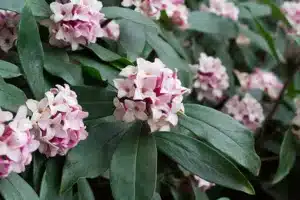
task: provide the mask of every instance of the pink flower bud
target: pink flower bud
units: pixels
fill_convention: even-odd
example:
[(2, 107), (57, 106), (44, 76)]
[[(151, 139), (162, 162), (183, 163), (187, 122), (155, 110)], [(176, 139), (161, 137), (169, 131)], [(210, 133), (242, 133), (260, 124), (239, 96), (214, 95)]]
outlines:
[(222, 17), (233, 19), (231, 20), (237, 21), (238, 19), (239, 11), (238, 7), (237, 7), (233, 4), (235, 3), (229, 2), (226, 0), (210, 0), (209, 3), (209, 7), (203, 4), (200, 9), (200, 10), (213, 13), (219, 16), (224, 16)]
[(17, 13), (9, 11), (0, 10), (0, 49), (2, 49), (2, 51), (7, 52), (14, 46), (15, 42), (17, 39), (17, 30), (20, 17)]

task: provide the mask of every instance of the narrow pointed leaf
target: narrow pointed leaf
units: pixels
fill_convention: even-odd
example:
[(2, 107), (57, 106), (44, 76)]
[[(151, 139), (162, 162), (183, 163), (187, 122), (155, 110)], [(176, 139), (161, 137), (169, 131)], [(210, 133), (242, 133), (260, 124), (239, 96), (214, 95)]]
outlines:
[(1, 60), (0, 61), (0, 77), (5, 78), (12, 78), (20, 76), (21, 74), (19, 67), (11, 63)]

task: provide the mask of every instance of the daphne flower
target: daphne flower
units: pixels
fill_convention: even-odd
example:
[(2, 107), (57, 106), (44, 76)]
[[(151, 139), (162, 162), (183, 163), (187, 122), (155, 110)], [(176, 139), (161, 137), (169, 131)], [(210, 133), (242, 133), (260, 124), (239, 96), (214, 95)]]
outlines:
[(15, 42), (17, 39), (17, 29), (20, 17), (17, 13), (9, 11), (0, 10), (0, 49), (1, 49), (5, 52), (7, 52), (14, 46)]
[(283, 87), (283, 85), (275, 75), (271, 72), (264, 71), (259, 69), (260, 68), (256, 68), (254, 72), (254, 73), (251, 74), (240, 72), (236, 70), (235, 73), (237, 76), (241, 85), (241, 90), (246, 91), (250, 89), (259, 89), (265, 92), (273, 99), (277, 99)]
[(86, 139), (87, 135), (86, 128), (83, 121), (87, 116), (88, 118), (88, 113), (83, 111), (77, 100), (77, 96), (75, 92), (71, 90), (68, 85), (63, 86), (57, 85), (56, 87), (45, 93), (45, 98), (39, 102), (32, 100), (28, 100), (26, 104), (33, 113), (32, 121), (33, 125), (33, 129), (31, 131), (37, 138), (41, 144), (39, 148), (39, 151), (44, 154), (48, 157), (52, 157), (58, 155), (65, 155), (70, 149), (74, 147), (82, 140)]
[(215, 186), (215, 184), (213, 183), (211, 183), (203, 179), (198, 176), (195, 175), (193, 176), (195, 180), (197, 183), (197, 187), (200, 188), (201, 191), (204, 192), (205, 192), (210, 189), (210, 188)]
[(113, 20), (110, 22), (103, 28), (105, 32), (105, 37), (109, 39), (117, 41), (119, 39), (120, 35), (120, 28), (119, 24), (117, 24), (115, 20)]
[(237, 95), (231, 98), (231, 99), (227, 101), (222, 111), (230, 115), (235, 119), (239, 121), (249, 128), (250, 130), (255, 131), (259, 126), (260, 128), (261, 124), (264, 120), (263, 108), (259, 102), (249, 94), (246, 94), (243, 99), (240, 99)]
[(102, 5), (101, 1), (93, 0), (69, 0), (71, 1), (63, 2), (58, 1), (50, 4), (50, 7), (53, 13), (50, 19), (42, 21), (41, 23), (49, 28), (50, 36), (50, 44), (55, 46), (62, 47), (66, 46), (71, 45), (73, 51), (74, 50), (78, 49), (79, 45), (87, 45), (90, 43), (96, 43), (97, 38), (106, 37), (116, 40), (118, 37), (117, 23), (112, 23), (104, 29), (99, 24), (105, 20), (104, 14), (100, 12)]
[(118, 91), (118, 98), (122, 98), (128, 96), (128, 97), (132, 97), (134, 94), (134, 82), (132, 80), (128, 79), (114, 79), (114, 81), (113, 81), (115, 86)]
[[(182, 102), (184, 93), (189, 92), (187, 88), (182, 87), (180, 81), (177, 77), (177, 71), (173, 71), (169, 69), (158, 59), (157, 59), (152, 63), (141, 58), (137, 59), (137, 67), (129, 66), (124, 68), (119, 75), (125, 77), (122, 79), (115, 79), (114, 81), (115, 85), (118, 90), (118, 97), (114, 99), (114, 104), (116, 108), (114, 114), (116, 119), (128, 122), (132, 122), (136, 120), (140, 120), (144, 121), (148, 119), (148, 123), (152, 132), (159, 130), (164, 131), (170, 130), (170, 128), (176, 126), (178, 122), (178, 118), (177, 113), (185, 111), (184, 110)], [(130, 89), (122, 86), (124, 82), (134, 83)]]
[(27, 109), (25, 106), (21, 106), (18, 111), (14, 119), (12, 120), (13, 115), (9, 112), (5, 112), (0, 110), (0, 119), (1, 117), (0, 126), (0, 156), (1, 154), (0, 163), (0, 177), (5, 178), (12, 172), (20, 173), (25, 171), (25, 166), (31, 163), (32, 157), (32, 153), (37, 149), (39, 145), (38, 141), (34, 139), (33, 135), (30, 134), (30, 130), (32, 127), (31, 121), (26, 117), (27, 113)]
[(285, 15), (290, 24), (291, 24), (292, 28), (293, 29), (287, 31), (290, 33), (299, 35), (300, 33), (300, 2), (292, 2), (286, 1), (282, 4), (281, 9)]
[(222, 17), (233, 19), (231, 20), (237, 21), (238, 19), (239, 11), (238, 7), (235, 6), (234, 3), (230, 2), (227, 0), (209, 0), (209, 6), (208, 8), (205, 4), (201, 5), (201, 10), (213, 13), (219, 16), (224, 16)]
[(224, 96), (224, 91), (228, 89), (229, 87), (229, 78), (226, 72), (226, 68), (222, 65), (221, 61), (219, 58), (215, 58), (208, 56), (204, 53), (201, 53), (200, 56), (199, 60), (199, 64), (194, 65), (190, 65), (195, 73), (194, 84), (194, 88), (197, 94), (197, 99), (200, 101), (204, 99), (207, 99), (211, 101), (217, 101), (221, 100)]

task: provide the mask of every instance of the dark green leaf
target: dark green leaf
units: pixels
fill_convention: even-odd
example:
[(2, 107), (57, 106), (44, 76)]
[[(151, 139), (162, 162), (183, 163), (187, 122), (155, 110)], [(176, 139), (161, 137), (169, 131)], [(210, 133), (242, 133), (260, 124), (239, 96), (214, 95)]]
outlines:
[(21, 76), (21, 73), (19, 67), (11, 63), (1, 60), (0, 61), (0, 77), (5, 78), (11, 78)]
[(152, 199), (150, 200), (162, 200), (159, 194), (160, 193), (154, 193), (154, 195)]
[(287, 176), (291, 170), (295, 162), (296, 158), (296, 148), (293, 134), (292, 134), (291, 130), (288, 130), (285, 134), (284, 140), (283, 140), (280, 151), (280, 155), (279, 166), (272, 182), (274, 184), (278, 183), (279, 182)]
[(240, 3), (239, 6), (240, 11), (239, 16), (240, 19), (244, 18), (248, 19), (252, 19), (252, 17), (249, 11), (249, 9), (253, 16), (258, 17), (262, 17), (267, 16), (271, 14), (271, 10), (270, 7), (265, 5), (253, 2), (242, 2), (244, 3)]
[(117, 54), (97, 44), (91, 44), (87, 47), (91, 50), (102, 60), (108, 62), (115, 61), (121, 58), (122, 57)]
[(2, 196), (5, 200), (39, 200), (38, 196), (37, 195), (32, 188), (28, 185), (26, 181), (24, 180), (18, 175), (14, 173), (12, 173), (5, 179), (1, 179), (0, 182), (0, 192)]
[(27, 3), (24, 7), (21, 18), (20, 23), (18, 42), (17, 44), (19, 56), (24, 73), (30, 87), (33, 93), (37, 100), (44, 98), (44, 94), (48, 89), (45, 82), (43, 73), (44, 57), (43, 48), (41, 44), (40, 37), (37, 25), (35, 19), (32, 14), (31, 10)]
[(141, 123), (136, 123), (127, 132), (118, 146), (112, 158), (110, 170), (110, 178), (112, 191), (114, 196), (116, 200), (151, 200), (154, 194), (156, 186), (157, 157), (157, 153), (155, 141), (153, 135), (149, 135), (143, 132)]
[(46, 157), (38, 152), (35, 152), (33, 155), (33, 186), (35, 190), (36, 191), (40, 191), (41, 184), (45, 168), (46, 168), (45, 166), (47, 159), (46, 161)]
[(62, 194), (59, 193), (61, 177), (61, 164), (60, 160), (52, 158), (53, 159), (48, 160), (47, 163), (46, 170), (44, 174), (41, 186), (40, 197), (41, 200), (64, 200), (71, 196), (72, 196), (72, 191)]
[(214, 149), (203, 142), (194, 139), (183, 135), (174, 133), (166, 132), (162, 132), (160, 133), (155, 133), (155, 136), (158, 149), (168, 156), (173, 160), (181, 165), (186, 169), (192, 173), (197, 175), (211, 182), (230, 188), (245, 192), (249, 194), (254, 194), (254, 190), (249, 182), (234, 164), (229, 160)]
[(195, 181), (192, 180), (191, 183), (194, 194), (195, 200), (209, 200), (209, 199), (205, 192), (202, 192), (200, 188), (198, 188), (195, 182)]
[(254, 140), (253, 133), (234, 119), (227, 115), (213, 109), (206, 107), (194, 104), (185, 104), (185, 115), (180, 116), (179, 124), (186, 129), (189, 130), (199, 137), (205, 140), (218, 149), (233, 159), (238, 163), (247, 169), (251, 172), (256, 175), (259, 173), (260, 167), (260, 160), (255, 152), (254, 147)]
[(88, 126), (89, 137), (84, 141), (83, 141), (67, 155), (66, 161), (63, 170), (62, 182), (61, 187), (61, 191), (64, 192), (68, 190), (81, 178), (94, 178), (104, 173), (109, 167), (111, 158), (116, 147), (119, 141), (128, 128), (128, 126), (121, 122), (116, 122), (114, 118), (109, 117), (98, 120), (92, 121)]
[(162, 61), (165, 64), (170, 68), (172, 69), (176, 69), (175, 68), (188, 71), (189, 67), (187, 63), (183, 61), (171, 46), (161, 38), (157, 35), (153, 34), (147, 34), (147, 40), (150, 46), (154, 47), (153, 48), (156, 52), (158, 56)]
[(78, 186), (78, 198), (79, 196), (78, 200), (95, 200), (95, 198), (92, 190), (87, 180), (85, 179), (80, 179), (77, 184)]
[(206, 33), (217, 34), (218, 34), (229, 37), (236, 37), (238, 33), (237, 32), (237, 27), (235, 23), (232, 20), (221, 17), (211, 13), (198, 11), (195, 11), (190, 13), (189, 18), (189, 28), (190, 30), (194, 30)]
[(90, 87), (86, 86), (84, 87), (78, 86), (80, 87), (72, 87), (77, 94), (79, 103), (82, 106), (85, 111), (89, 112), (89, 116), (88, 119), (93, 119), (100, 118), (112, 115), (115, 108), (114, 104), (113, 106), (113, 100), (115, 96), (116, 98), (116, 93), (103, 88)]
[(0, 76), (0, 107), (5, 108), (3, 109), (9, 110), (14, 112), (18, 110), (19, 106), (24, 105), (26, 101), (26, 96), (23, 92), (23, 91), (13, 85), (5, 83), (3, 79)]

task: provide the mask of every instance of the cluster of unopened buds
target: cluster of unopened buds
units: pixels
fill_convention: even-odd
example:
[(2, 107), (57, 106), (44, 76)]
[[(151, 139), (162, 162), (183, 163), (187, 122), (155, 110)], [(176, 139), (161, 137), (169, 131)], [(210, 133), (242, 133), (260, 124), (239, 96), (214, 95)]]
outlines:
[(15, 42), (17, 39), (17, 29), (20, 18), (20, 15), (14, 12), (8, 11), (0, 10), (0, 49), (5, 52), (7, 52), (14, 46)]
[(114, 114), (116, 119), (125, 121), (126, 122), (132, 122), (136, 120), (148, 121), (152, 133), (153, 132), (158, 130), (163, 131), (168, 131), (172, 127), (177, 125), (178, 121), (177, 113), (184, 111), (182, 100), (184, 94), (190, 91), (181, 85), (180, 81), (177, 77), (177, 73), (166, 67), (158, 58), (153, 63), (138, 57), (137, 62), (137, 67), (133, 66), (128, 66), (121, 71), (120, 74), (123, 78), (113, 80), (118, 91), (118, 95), (114, 100), (114, 104), (116, 107)]
[(242, 99), (237, 95), (233, 96), (232, 98), (228, 100), (224, 106), (223, 111), (224, 112), (230, 115), (235, 119), (243, 124), (251, 130), (254, 131), (259, 127), (260, 127), (265, 118), (264, 116), (263, 109), (260, 103), (253, 97), (249, 94), (247, 93)]
[(201, 5), (200, 10), (216, 14), (216, 15), (231, 19), (235, 21), (238, 21), (239, 11), (238, 7), (235, 6), (234, 3), (230, 2), (227, 0), (209, 0), (209, 7), (208, 7), (204, 4)]
[(135, 6), (136, 8), (135, 10), (142, 13), (143, 14), (156, 20), (158, 20), (159, 19), (161, 15), (161, 11), (165, 11), (167, 15), (172, 21), (173, 23), (179, 27), (179, 28), (184, 29), (188, 28), (188, 13), (189, 13), (187, 8), (184, 4), (184, 0), (123, 0), (121, 4), (125, 7)]
[(52, 157), (57, 155), (65, 155), (70, 149), (74, 147), (82, 140), (86, 139), (88, 135), (86, 128), (83, 122), (84, 118), (88, 117), (88, 113), (83, 111), (77, 100), (77, 96), (75, 92), (71, 90), (68, 85), (63, 86), (57, 85), (56, 87), (45, 93), (45, 97), (41, 101), (29, 100), (26, 103), (28, 107), (33, 113), (31, 120), (33, 124), (33, 129), (31, 129), (31, 133), (40, 141), (39, 151), (48, 157)]
[(292, 28), (293, 29), (286, 30), (291, 34), (295, 34), (299, 35), (300, 33), (300, 2), (286, 1), (282, 4), (281, 9), (285, 15), (290, 24), (291, 24)]
[(241, 86), (241, 90), (245, 92), (251, 89), (259, 89), (267, 93), (271, 99), (277, 99), (283, 87), (283, 85), (273, 72), (264, 71), (258, 68), (256, 68), (252, 74), (249, 74), (244, 72), (240, 72), (236, 70), (235, 73), (239, 81)]
[(25, 166), (31, 162), (32, 158), (32, 153), (39, 147), (39, 143), (30, 132), (32, 125), (31, 121), (27, 117), (27, 110), (26, 106), (21, 106), (18, 110), (17, 114), (14, 118), (12, 113), (7, 111), (3, 111), (0, 109), (0, 163), (0, 178), (4, 178), (8, 176), (12, 172), (20, 173), (25, 171)]
[(215, 186), (215, 184), (207, 181), (196, 175), (193, 176), (195, 181), (196, 181), (197, 187), (203, 192), (205, 192), (211, 188)]
[(52, 2), (50, 5), (53, 15), (47, 20), (43, 20), (41, 23), (49, 28), (50, 35), (50, 39), (49, 43), (54, 46), (63, 47), (71, 45), (73, 51), (74, 50), (78, 49), (79, 45), (86, 45), (90, 43), (95, 43), (98, 38), (106, 38), (114, 40), (118, 39), (120, 34), (119, 25), (115, 21), (111, 21), (103, 27), (101, 27), (101, 23), (105, 23), (107, 19), (106, 19), (104, 14), (100, 12), (103, 6), (101, 1), (95, 0), (80, 0), (58, 1), (56, 2)]
[(292, 121), (292, 132), (300, 141), (300, 99), (299, 97), (295, 99), (296, 109), (296, 115)]
[(221, 59), (212, 57), (207, 55), (204, 53), (200, 53), (199, 64), (191, 65), (191, 67), (195, 74), (194, 79), (194, 83), (193, 87), (197, 95), (197, 99), (200, 101), (204, 99), (217, 102), (221, 100), (224, 96), (224, 92), (229, 88), (229, 78), (225, 68), (222, 64)]

